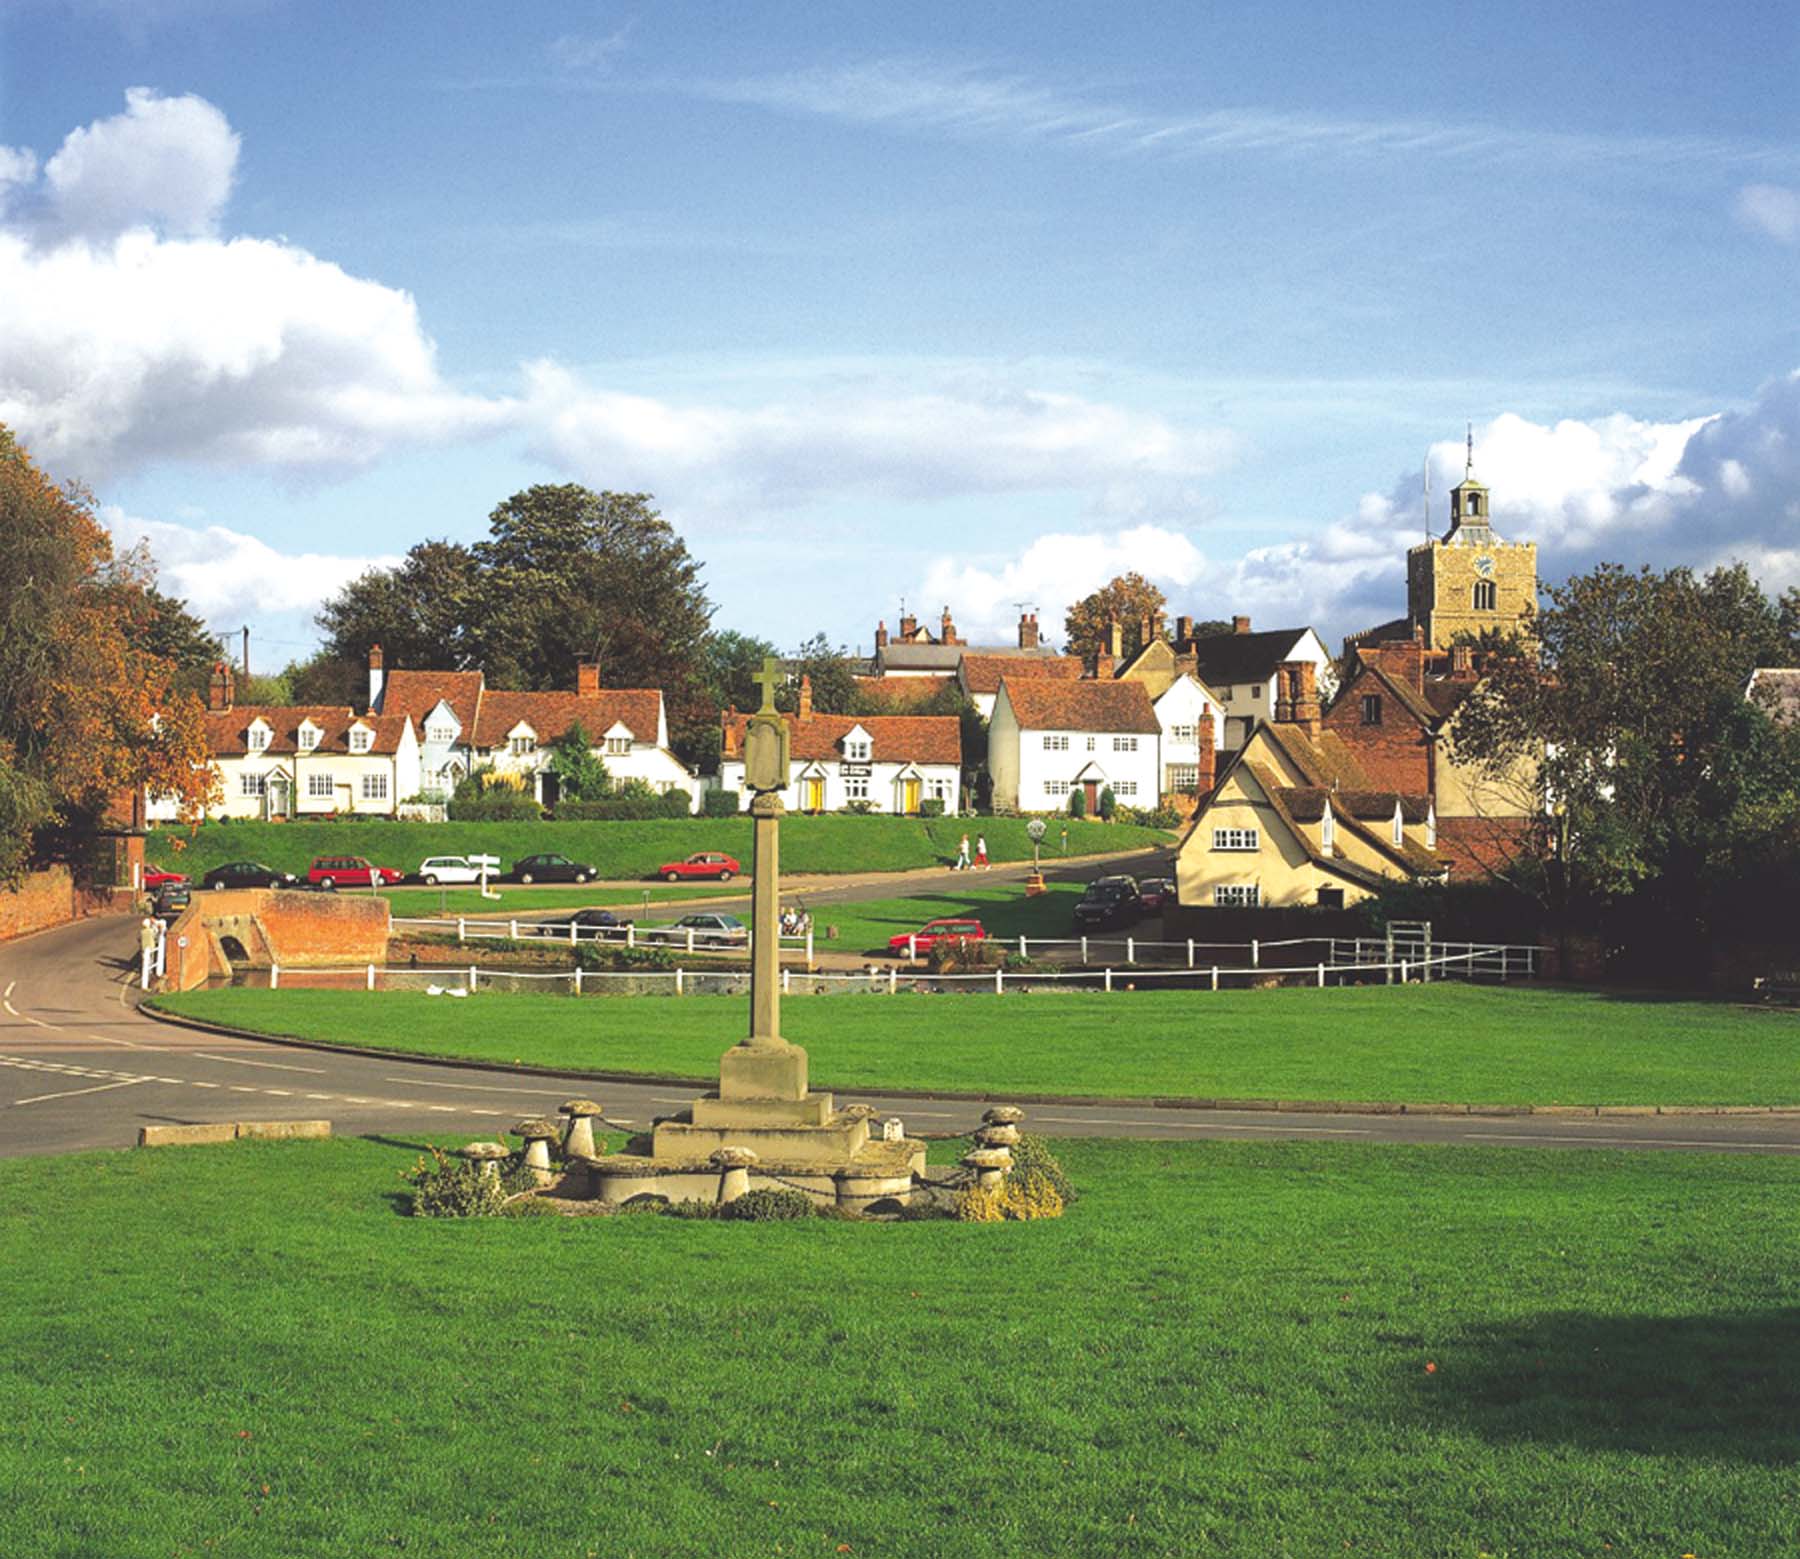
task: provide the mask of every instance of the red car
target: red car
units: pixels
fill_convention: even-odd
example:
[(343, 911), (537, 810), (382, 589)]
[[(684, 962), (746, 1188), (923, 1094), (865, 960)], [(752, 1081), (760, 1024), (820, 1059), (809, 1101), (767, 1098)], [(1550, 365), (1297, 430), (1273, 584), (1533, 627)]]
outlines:
[(146, 866), (143, 877), (143, 886), (146, 891), (153, 891), (166, 885), (187, 885), (189, 880), (186, 875), (158, 867)]
[(986, 940), (986, 932), (978, 920), (944, 918), (931, 921), (917, 932), (893, 936), (888, 944), (890, 952), (926, 954), (938, 941), (957, 942)]
[(657, 869), (657, 875), (672, 883), (687, 878), (711, 878), (727, 882), (742, 870), (738, 860), (720, 852), (699, 852), (679, 862), (666, 863)]
[(388, 886), (402, 882), (404, 874), (399, 870), (374, 865), (364, 858), (351, 856), (316, 857), (310, 866), (307, 881), (320, 888)]

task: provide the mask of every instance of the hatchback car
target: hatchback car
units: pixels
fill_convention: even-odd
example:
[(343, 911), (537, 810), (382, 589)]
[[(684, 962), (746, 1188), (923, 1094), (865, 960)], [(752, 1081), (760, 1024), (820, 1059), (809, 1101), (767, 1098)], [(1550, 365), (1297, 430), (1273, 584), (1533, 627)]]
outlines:
[(598, 875), (596, 868), (590, 865), (575, 862), (564, 855), (549, 853), (528, 856), (518, 860), (509, 875), (511, 880), (523, 884), (538, 882), (563, 882), (584, 883)]
[(709, 878), (727, 882), (743, 870), (738, 860), (722, 852), (698, 852), (681, 861), (666, 863), (657, 869), (657, 874), (671, 883), (687, 878)]
[(207, 890), (242, 888), (278, 888), (295, 886), (298, 880), (294, 875), (277, 871), (257, 862), (239, 861), (224, 864), (206, 873), (200, 885)]
[(1118, 875), (1099, 878), (1090, 884), (1076, 905), (1073, 914), (1074, 926), (1078, 932), (1128, 926), (1142, 918), (1144, 911), (1136, 880), (1130, 876)]
[(590, 908), (536, 922), (539, 935), (567, 937), (573, 929), (578, 939), (592, 938), (598, 940), (622, 939), (630, 922), (605, 909)]
[(891, 952), (926, 954), (939, 942), (954, 943), (985, 940), (986, 934), (981, 921), (969, 919), (940, 918), (930, 921), (917, 932), (897, 935), (891, 938), (888, 945)]
[(692, 914), (679, 919), (671, 929), (678, 935), (692, 931), (694, 945), (719, 947), (742, 946), (748, 941), (748, 928), (737, 917), (719, 914)]
[(187, 875), (161, 868), (146, 866), (143, 876), (143, 886), (146, 891), (153, 891), (166, 885), (187, 885), (189, 881)]
[(1143, 910), (1147, 914), (1160, 914), (1166, 909), (1175, 907), (1177, 900), (1176, 886), (1172, 878), (1145, 878), (1139, 885), (1139, 894)]
[(437, 856), (422, 861), (416, 874), (421, 882), (428, 886), (443, 884), (475, 884), (481, 880), (481, 871), (463, 856)]
[(397, 869), (374, 865), (365, 858), (352, 856), (316, 857), (309, 868), (308, 881), (326, 891), (341, 887), (365, 887), (388, 886), (402, 882), (404, 874)]
[(165, 884), (156, 890), (153, 899), (153, 914), (157, 919), (170, 923), (179, 918), (191, 901), (191, 890), (184, 881)]

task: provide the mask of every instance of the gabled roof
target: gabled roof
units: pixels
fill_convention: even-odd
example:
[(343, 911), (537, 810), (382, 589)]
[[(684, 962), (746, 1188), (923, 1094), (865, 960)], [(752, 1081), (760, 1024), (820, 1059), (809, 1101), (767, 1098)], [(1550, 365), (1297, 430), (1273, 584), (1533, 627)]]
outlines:
[(204, 717), (208, 747), (214, 757), (238, 757), (250, 754), (247, 737), (250, 726), (259, 719), (271, 729), (271, 741), (258, 753), (272, 755), (292, 755), (301, 751), (298, 739), (299, 727), (309, 721), (322, 732), (319, 743), (301, 755), (350, 755), (348, 735), (353, 725), (367, 725), (375, 735), (368, 753), (379, 755), (392, 754), (397, 750), (408, 722), (404, 715), (365, 715), (347, 707), (321, 706), (238, 706), (226, 711), (208, 711)]
[(1009, 660), (1060, 658), (1055, 650), (1046, 644), (1029, 649), (1013, 645), (926, 644), (922, 643), (892, 642), (876, 651), (874, 659), (884, 670), (931, 671), (953, 674), (961, 660), (968, 655), (1003, 658)]
[[(1303, 729), (1294, 724), (1261, 722), (1252, 733), (1253, 738), (1259, 731), (1279, 745), (1310, 784), (1327, 788), (1370, 789), (1370, 784), (1353, 747), (1332, 730), (1323, 730), (1316, 741), (1308, 737)], [(1246, 742), (1244, 751), (1252, 744)]]
[(1211, 635), (1193, 640), (1192, 647), (1199, 679), (1210, 687), (1271, 681), (1277, 665), (1294, 658), (1293, 652), (1299, 640), (1310, 631), (1305, 627), (1287, 629)]
[[(961, 720), (955, 716), (915, 716), (837, 715), (816, 713), (803, 722), (792, 715), (783, 715), (790, 734), (790, 757), (796, 762), (841, 760), (843, 738), (859, 727), (870, 735), (873, 761), (961, 765)], [(724, 721), (728, 734), (724, 751), (729, 755), (741, 754), (749, 715), (730, 712)]]
[(572, 692), (509, 692), (486, 689), (482, 694), (472, 740), (477, 749), (504, 746), (509, 732), (522, 723), (530, 726), (541, 745), (555, 742), (578, 721), (591, 739), (598, 740), (614, 723), (623, 723), (640, 742), (656, 745), (660, 732), (661, 693), (654, 689), (601, 689), (597, 697), (588, 698)]
[(970, 694), (996, 694), (1003, 678), (1017, 680), (1029, 678), (1079, 680), (1083, 674), (1083, 664), (1079, 657), (1051, 655), (1019, 654), (1004, 655), (986, 652), (967, 652), (961, 660), (961, 679)]
[(448, 704), (454, 711), (465, 732), (475, 723), (484, 683), (481, 671), (418, 671), (394, 670), (386, 673), (381, 702), (381, 713), (389, 715), (409, 715), (419, 726), (440, 701)]
[(1021, 730), (1036, 730), (1159, 734), (1160, 727), (1146, 689), (1141, 683), (1113, 681), (1068, 681), (1027, 677), (1016, 682), (1010, 676), (1003, 679), (1003, 690)]

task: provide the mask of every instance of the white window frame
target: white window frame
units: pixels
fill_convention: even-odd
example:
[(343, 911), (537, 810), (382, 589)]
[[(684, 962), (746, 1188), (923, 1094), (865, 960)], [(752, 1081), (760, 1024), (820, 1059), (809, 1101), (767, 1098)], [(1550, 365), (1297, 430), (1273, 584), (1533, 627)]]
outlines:
[(426, 739), (427, 743), (433, 745), (449, 745), (455, 742), (456, 736), (456, 727), (445, 725), (435, 725), (427, 728)]
[(268, 774), (264, 772), (240, 771), (240, 798), (261, 798), (266, 796), (268, 787)]
[(247, 750), (253, 753), (260, 753), (267, 750), (271, 741), (271, 731), (259, 722), (249, 727), (246, 734)]
[(352, 753), (365, 754), (372, 750), (373, 742), (373, 732), (365, 727), (352, 728), (349, 734), (349, 749)]
[(1260, 829), (1253, 826), (1248, 828), (1214, 827), (1212, 850), (1226, 852), (1254, 852), (1260, 849)]
[(535, 753), (537, 746), (535, 735), (525, 734), (508, 737), (508, 754), (515, 757), (529, 756)]
[(1045, 734), (1042, 739), (1043, 751), (1067, 751), (1069, 747), (1069, 738), (1066, 734), (1056, 735)]
[(315, 751), (321, 741), (322, 733), (319, 727), (304, 722), (297, 732), (297, 750), (302, 753), (309, 753)]
[(1068, 780), (1047, 779), (1043, 783), (1043, 790), (1046, 797), (1054, 799), (1064, 799), (1071, 793), (1072, 782)]
[(389, 778), (385, 771), (361, 774), (359, 791), (361, 799), (365, 801), (385, 801), (389, 799)]
[(1135, 753), (1138, 749), (1138, 738), (1134, 736), (1114, 736), (1112, 744), (1114, 753)]
[(1136, 780), (1122, 780), (1115, 782), (1114, 788), (1116, 797), (1136, 797), (1138, 788)]
[(1197, 726), (1189, 724), (1179, 724), (1171, 726), (1168, 737), (1172, 743), (1192, 743), (1197, 741)]
[(844, 746), (844, 761), (867, 764), (871, 759), (872, 743), (867, 739), (846, 739)]
[(1260, 889), (1258, 884), (1216, 885), (1213, 890), (1213, 902), (1216, 907), (1260, 907)]
[(1169, 791), (1176, 793), (1192, 792), (1198, 787), (1199, 767), (1197, 763), (1191, 764), (1170, 764), (1167, 769), (1167, 780)]
[(871, 799), (869, 775), (846, 775), (842, 777), (846, 801), (866, 801)]
[(631, 750), (632, 742), (630, 737), (609, 737), (605, 738), (604, 752), (608, 756), (628, 756)]

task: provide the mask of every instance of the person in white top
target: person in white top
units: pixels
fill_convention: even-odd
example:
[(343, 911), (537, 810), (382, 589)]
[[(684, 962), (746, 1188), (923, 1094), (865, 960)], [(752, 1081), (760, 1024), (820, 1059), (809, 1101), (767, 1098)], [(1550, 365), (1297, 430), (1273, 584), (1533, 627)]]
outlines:
[(969, 839), (966, 833), (960, 839), (958, 856), (952, 869), (959, 870), (968, 870), (971, 864)]

